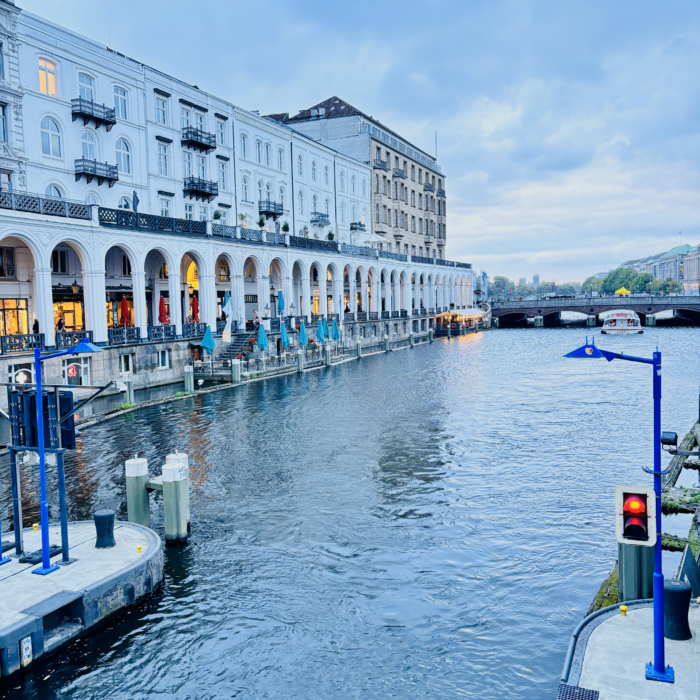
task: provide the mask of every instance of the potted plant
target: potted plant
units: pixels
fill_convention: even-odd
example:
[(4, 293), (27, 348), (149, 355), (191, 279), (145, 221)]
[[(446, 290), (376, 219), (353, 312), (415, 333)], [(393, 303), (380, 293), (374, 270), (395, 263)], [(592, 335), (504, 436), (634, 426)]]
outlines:
[(220, 210), (215, 210), (213, 214), (213, 219), (218, 221), (219, 220), (220, 220), (222, 215)]
[(327, 235), (327, 239), (330, 241), (333, 241), (334, 239), (334, 234), (333, 232), (329, 232)]
[(282, 226), (282, 230), (285, 234), (289, 233), (290, 228), (288, 223), (289, 222), (285, 221)]
[(247, 218), (247, 214), (245, 213), (240, 213), (238, 216), (239, 219), (242, 227), (246, 228), (247, 226), (246, 222)]
[(262, 214), (259, 218), (258, 223), (258, 225), (261, 231), (265, 227), (266, 221), (265, 217)]

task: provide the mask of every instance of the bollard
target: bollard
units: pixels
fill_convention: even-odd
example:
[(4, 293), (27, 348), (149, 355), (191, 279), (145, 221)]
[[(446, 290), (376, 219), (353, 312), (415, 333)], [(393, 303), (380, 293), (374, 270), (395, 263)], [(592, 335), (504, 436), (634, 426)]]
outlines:
[(362, 357), (362, 349), (361, 342), (359, 339), (356, 344), (356, 349), (357, 357), (358, 359)]
[(189, 481), (187, 477), (187, 467), (180, 461), (168, 462), (166, 457), (166, 463), (163, 467), (162, 473), (164, 518), (165, 540), (175, 542), (187, 540), (187, 517), (189, 509)]
[(621, 616), (626, 616), (627, 614), (628, 606), (624, 605), (622, 605), (619, 607), (620, 613), (621, 611)]
[(447, 336), (448, 340), (451, 340), (451, 330), (452, 324), (449, 322), (448, 321), (447, 328)]
[(389, 352), (389, 337), (390, 336), (386, 335), (384, 337), (384, 348), (385, 352)]
[(240, 383), (241, 379), (241, 361), (238, 359), (233, 359), (232, 362), (231, 367), (232, 383), (236, 384)]
[(331, 360), (331, 349), (329, 345), (325, 345), (327, 346), (324, 346), (324, 350), (325, 366), (330, 367), (332, 363)]
[(125, 461), (127, 504), (128, 521), (134, 523), (139, 524), (146, 527), (150, 527), (150, 517), (149, 496), (146, 487), (148, 480), (148, 464), (147, 459), (135, 457)]
[(130, 380), (125, 380), (124, 383), (126, 387), (125, 399), (126, 403), (135, 404), (134, 392), (133, 387), (133, 382)]
[(411, 348), (413, 348), (415, 343), (414, 334), (415, 333), (411, 333), (409, 337), (409, 344)]
[(184, 390), (188, 393), (194, 394), (194, 386), (193, 365), (184, 365)]
[(302, 350), (298, 350), (296, 354), (297, 364), (297, 372), (301, 374), (304, 370), (303, 369), (303, 354)]
[(114, 534), (115, 511), (111, 510), (97, 510), (93, 515), (96, 532), (96, 539), (95, 548), (110, 548), (116, 545)]
[(681, 641), (692, 639), (692, 635), (689, 625), (688, 618), (692, 589), (690, 584), (682, 580), (674, 580), (665, 579), (664, 584), (664, 638)]
[(184, 467), (187, 481), (187, 487), (184, 502), (187, 526), (190, 527), (190, 511), (189, 496), (190, 484), (189, 471), (188, 454), (176, 452), (172, 454), (166, 455), (166, 465)]
[(434, 338), (434, 332), (432, 328), (430, 329), (429, 330), (429, 342), (432, 343)]

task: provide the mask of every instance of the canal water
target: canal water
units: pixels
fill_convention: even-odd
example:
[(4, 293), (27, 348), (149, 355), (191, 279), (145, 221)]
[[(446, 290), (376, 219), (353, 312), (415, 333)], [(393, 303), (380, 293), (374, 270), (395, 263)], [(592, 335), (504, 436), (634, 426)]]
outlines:
[[(161, 593), (0, 688), (8, 698), (326, 698), (504, 698), (536, 700), (554, 697), (569, 638), (615, 560), (613, 493), (616, 483), (651, 483), (640, 467), (651, 466), (652, 440), (651, 370), (633, 363), (562, 359), (564, 353), (584, 343), (583, 329), (498, 330), (371, 357), (315, 372), (262, 382), (138, 411), (83, 431), (79, 449), (67, 459), (71, 519), (87, 519), (96, 508), (114, 508), (125, 518), (124, 460), (137, 452), (148, 457), (152, 474), (159, 473), (165, 455), (177, 449), (189, 453), (192, 479), (192, 538), (185, 547), (166, 549), (166, 577)], [(698, 413), (700, 329), (651, 327), (642, 337), (596, 337), (603, 347), (649, 356), (658, 343), (664, 357), (663, 427), (684, 433)], [(30, 469), (24, 474), (27, 523), (38, 520), (38, 474)], [(11, 516), (7, 461), (0, 467), (0, 504), (4, 530)], [(153, 495), (154, 527), (162, 533), (161, 500)], [(52, 483), (52, 510), (58, 510)]]

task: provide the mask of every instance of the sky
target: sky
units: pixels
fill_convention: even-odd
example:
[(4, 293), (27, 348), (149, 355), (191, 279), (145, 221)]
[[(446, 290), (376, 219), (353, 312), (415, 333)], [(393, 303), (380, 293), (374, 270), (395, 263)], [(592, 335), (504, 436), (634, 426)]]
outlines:
[(476, 269), (515, 278), (578, 281), (630, 259), (661, 252), (681, 243), (700, 244), (700, 2), (696, 0), (420, 0), (356, 0), (350, 3), (320, 1), (126, 0), (86, 4), (84, 0), (16, 0), (18, 6), (108, 45), (114, 49), (250, 110), (294, 113), (336, 95), (379, 120), (432, 155), (437, 131), (438, 160), (447, 179), (447, 258), (472, 262)]

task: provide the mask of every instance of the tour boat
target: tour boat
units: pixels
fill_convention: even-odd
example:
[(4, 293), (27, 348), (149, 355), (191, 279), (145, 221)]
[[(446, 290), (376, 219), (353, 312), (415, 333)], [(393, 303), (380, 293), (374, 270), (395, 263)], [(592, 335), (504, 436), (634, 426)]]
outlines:
[(619, 335), (632, 334), (639, 334), (644, 333), (638, 315), (632, 311), (619, 311), (611, 314), (606, 317), (601, 332), (603, 334), (615, 334)]

